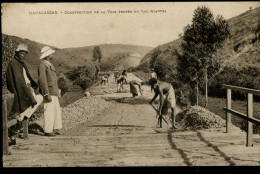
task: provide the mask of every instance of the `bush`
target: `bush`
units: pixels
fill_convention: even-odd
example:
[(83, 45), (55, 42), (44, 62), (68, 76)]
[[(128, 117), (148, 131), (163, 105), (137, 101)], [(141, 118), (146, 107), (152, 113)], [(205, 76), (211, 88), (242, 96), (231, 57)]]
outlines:
[(78, 86), (82, 88), (80, 89), (86, 90), (87, 88), (92, 86), (93, 82), (90, 78), (86, 77), (82, 78), (77, 78), (77, 79), (73, 81), (73, 85), (77, 85)]
[(140, 64), (136, 67), (131, 67), (127, 70), (129, 71), (133, 71), (134, 72), (139, 71), (143, 71), (145, 73), (150, 73), (149, 64), (149, 62), (145, 62)]
[[(226, 97), (226, 89), (222, 89), (222, 84), (226, 84), (236, 86), (247, 88), (256, 89), (260, 90), (260, 68), (252, 67), (245, 67), (239, 70), (235, 68), (227, 67), (221, 72), (221, 73), (214, 77), (214, 79), (211, 79), (209, 83), (209, 96), (220, 97)], [(238, 91), (232, 91), (232, 97), (233, 99), (244, 100), (246, 99), (246, 94)], [(254, 99), (257, 101), (260, 101), (260, 97), (256, 95)]]
[(100, 70), (103, 71), (113, 71), (116, 67), (116, 65), (114, 64), (109, 63), (111, 62), (102, 62), (100, 65)]
[(98, 73), (100, 69), (98, 64), (97, 63), (87, 62), (89, 63), (83, 66), (73, 67), (73, 69), (65, 73), (66, 77), (73, 82), (73, 85), (77, 85), (78, 86), (82, 89), (85, 90), (92, 85), (94, 80), (97, 79)]
[[(243, 120), (241, 122), (240, 128), (242, 129), (240, 130), (247, 131), (247, 121)], [(253, 124), (253, 134), (260, 134), (260, 127), (257, 125)], [(253, 118), (260, 120), (260, 113), (259, 112), (255, 112), (254, 115), (255, 117)]]
[(63, 96), (68, 90), (68, 88), (64, 77), (60, 77), (59, 79), (58, 77), (58, 87), (61, 91), (61, 96)]

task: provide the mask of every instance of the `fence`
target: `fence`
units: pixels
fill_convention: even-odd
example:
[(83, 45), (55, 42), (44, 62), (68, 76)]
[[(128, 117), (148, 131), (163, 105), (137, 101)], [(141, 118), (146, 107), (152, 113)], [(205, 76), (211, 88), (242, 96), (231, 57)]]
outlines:
[[(227, 133), (230, 132), (231, 124), (231, 114), (235, 116), (237, 116), (247, 121), (247, 133), (246, 146), (253, 146), (253, 128), (252, 123), (258, 125), (259, 127), (260, 123), (260, 120), (253, 118), (253, 94), (256, 95), (260, 95), (260, 90), (256, 90), (247, 88), (245, 88), (234, 86), (223, 84), (222, 87), (227, 89), (227, 103), (225, 108), (224, 109), (226, 112), (226, 131)], [(239, 91), (245, 93), (247, 93), (247, 114), (244, 114), (237, 111), (231, 109), (231, 90)]]
[[(8, 128), (17, 123), (17, 120), (15, 119), (9, 120), (8, 122), (7, 117), (8, 113), (7, 108), (7, 100), (11, 99), (13, 98), (13, 94), (3, 94), (2, 99), (2, 115), (3, 133), (3, 154), (5, 155), (9, 155), (12, 153), (9, 150), (8, 133)], [(23, 137), (24, 139), (28, 139), (28, 120), (24, 120), (22, 121), (23, 129)]]

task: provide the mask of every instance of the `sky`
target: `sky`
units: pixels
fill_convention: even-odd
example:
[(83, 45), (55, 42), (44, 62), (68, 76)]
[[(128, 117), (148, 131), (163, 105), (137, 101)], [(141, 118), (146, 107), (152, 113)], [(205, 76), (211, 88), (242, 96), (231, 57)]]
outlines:
[[(141, 2), (101, 3), (23, 3), (6, 3), (2, 4), (2, 33), (32, 40), (41, 43), (61, 48), (79, 47), (104, 44), (128, 44), (155, 47), (172, 41), (178, 39), (178, 35), (183, 32), (183, 28), (191, 23), (194, 11), (199, 6), (207, 6), (212, 12), (214, 16), (221, 15), (226, 19), (229, 19), (245, 12), (251, 7), (253, 9), (260, 6), (260, 2), (254, 1), (235, 1), (231, 2)], [(40, 12), (57, 13), (55, 14), (36, 14)], [(73, 12), (81, 12), (85, 14), (67, 14)], [(130, 11), (133, 13), (119, 13), (119, 11)], [(152, 10), (157, 11), (152, 13)], [(98, 11), (100, 13), (93, 13)], [(116, 13), (107, 12), (112, 11)]]

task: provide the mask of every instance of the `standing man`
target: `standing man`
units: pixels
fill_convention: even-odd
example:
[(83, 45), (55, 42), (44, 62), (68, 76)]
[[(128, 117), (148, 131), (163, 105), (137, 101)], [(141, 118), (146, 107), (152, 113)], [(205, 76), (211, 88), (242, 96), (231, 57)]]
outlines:
[(131, 80), (133, 81), (130, 81), (129, 86), (130, 84), (130, 93), (134, 96), (132, 97), (138, 96), (138, 88), (136, 86), (140, 87), (139, 88), (139, 89), (141, 96), (143, 96), (143, 92), (142, 85), (145, 83), (134, 80)]
[(156, 80), (158, 79), (152, 78), (149, 81), (149, 83), (154, 91), (155, 93), (154, 97), (152, 99), (149, 103), (149, 104), (153, 104), (151, 103), (157, 98), (158, 94), (160, 97), (159, 102), (160, 100), (159, 111), (159, 116), (166, 115), (168, 114), (168, 110), (170, 106), (172, 112), (171, 114), (172, 126), (173, 127), (169, 126), (171, 128), (177, 129), (175, 120), (176, 114), (176, 106), (175, 93), (173, 88), (171, 84), (166, 82), (160, 82)]
[(37, 90), (38, 86), (38, 84), (33, 80), (25, 63), (25, 60), (27, 56), (28, 52), (27, 45), (23, 44), (19, 44), (16, 50), (15, 49), (15, 54), (13, 59), (9, 64), (6, 72), (6, 76), (7, 88), (10, 92), (14, 94), (14, 98), (13, 105), (11, 111), (9, 115), (12, 117), (13, 116), (19, 121), (23, 121), (25, 118), (25, 120), (31, 117), (31, 116), (37, 108), (42, 102), (44, 98), (40, 95), (35, 95), (34, 89), (35, 90)]
[(39, 86), (40, 92), (44, 98), (44, 128), (45, 134), (46, 136), (50, 136), (61, 135), (60, 129), (62, 129), (61, 112), (61, 110), (58, 98), (59, 94), (59, 90), (58, 88), (56, 71), (53, 65), (50, 61), (53, 59), (52, 55), (55, 51), (50, 48), (51, 47), (46, 46), (41, 49), (41, 54), (40, 58), (42, 61), (40, 65), (38, 70), (39, 82)]

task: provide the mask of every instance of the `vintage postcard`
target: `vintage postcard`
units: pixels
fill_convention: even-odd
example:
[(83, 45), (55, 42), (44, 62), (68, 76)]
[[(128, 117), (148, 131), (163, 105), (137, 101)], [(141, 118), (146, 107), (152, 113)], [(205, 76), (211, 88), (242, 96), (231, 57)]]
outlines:
[(3, 137), (3, 168), (22, 167), (85, 167), (174, 166), (260, 166), (260, 55), (260, 2), (254, 1), (235, 2), (223, 2), (121, 2), (33, 3), (1, 3), (2, 45), (2, 107)]

